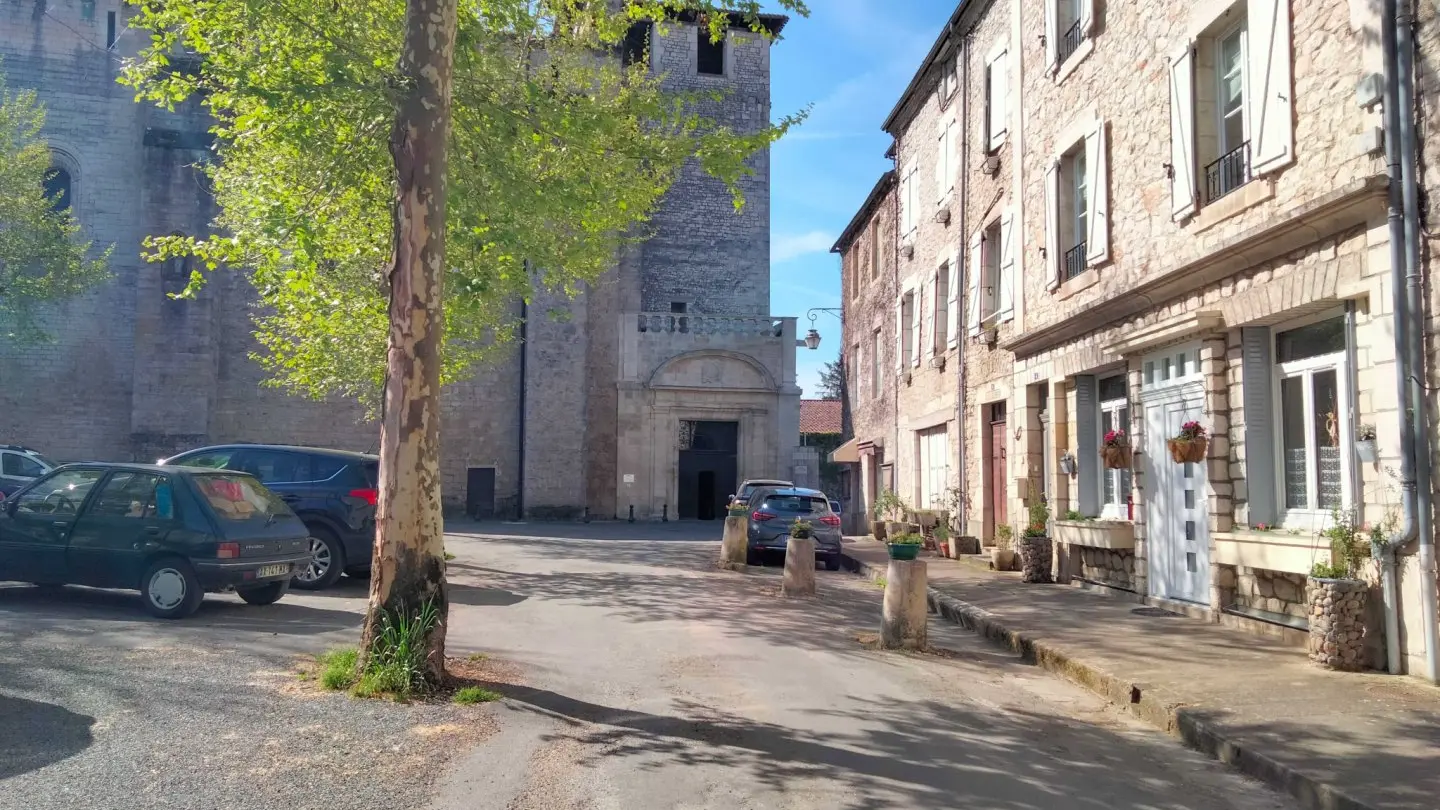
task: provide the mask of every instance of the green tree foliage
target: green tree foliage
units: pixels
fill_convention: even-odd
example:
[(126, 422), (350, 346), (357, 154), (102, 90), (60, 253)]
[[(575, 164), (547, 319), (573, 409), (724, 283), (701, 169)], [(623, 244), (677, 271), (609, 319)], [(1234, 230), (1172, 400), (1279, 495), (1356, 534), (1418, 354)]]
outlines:
[[(395, 174), (389, 149), (397, 102), (405, 90), (396, 68), (404, 33), (406, 4), (395, 0), (352, 0), (343, 4), (294, 0), (130, 0), (140, 8), (135, 22), (152, 40), (122, 76), (142, 97), (169, 105), (198, 95), (216, 119), (217, 158), (209, 168), (221, 212), (213, 238), (159, 237), (149, 240), (152, 260), (187, 253), (201, 259), (187, 294), (194, 294), (206, 272), (227, 266), (249, 271), (262, 305), (255, 316), (262, 362), (276, 384), (312, 397), (343, 395), (375, 406), (384, 378)], [(626, 69), (613, 55), (633, 20), (666, 19), (685, 9), (703, 13), (714, 36), (725, 32), (723, 11), (741, 14), (759, 30), (758, 3), (747, 0), (635, 0), (611, 5), (575, 0), (460, 0), (449, 154), (442, 382), (454, 381), (512, 334), (518, 300), (538, 288), (570, 295), (611, 267), (621, 246), (645, 237), (648, 218), (686, 160), (694, 160), (738, 195), (737, 180), (752, 172), (752, 157), (800, 120), (793, 116), (753, 132), (735, 132), (707, 115), (719, 95), (667, 93), (643, 64)], [(199, 72), (170, 69), (173, 56), (192, 51), (202, 59)], [(785, 0), (781, 5), (804, 14), (801, 0)]]
[(50, 151), (41, 136), (45, 113), (32, 91), (11, 91), (0, 71), (0, 334), (13, 339), (36, 339), (45, 337), (37, 319), (38, 310), (48, 303), (78, 294), (105, 278), (108, 251), (92, 254), (91, 245), (80, 238), (80, 229), (61, 200), (48, 198), (43, 185), (51, 165)]
[(845, 370), (841, 359), (837, 359), (826, 363), (821, 369), (819, 375), (819, 398), (826, 400), (838, 400), (844, 398), (845, 388)]

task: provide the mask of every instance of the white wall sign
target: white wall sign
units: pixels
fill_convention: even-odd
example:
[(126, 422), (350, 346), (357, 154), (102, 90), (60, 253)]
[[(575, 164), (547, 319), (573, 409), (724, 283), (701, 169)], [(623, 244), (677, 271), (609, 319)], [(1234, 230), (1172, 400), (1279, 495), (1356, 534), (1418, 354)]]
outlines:
[(623, 479), (624, 484), (633, 484), (635, 481), (635, 474), (624, 474)]

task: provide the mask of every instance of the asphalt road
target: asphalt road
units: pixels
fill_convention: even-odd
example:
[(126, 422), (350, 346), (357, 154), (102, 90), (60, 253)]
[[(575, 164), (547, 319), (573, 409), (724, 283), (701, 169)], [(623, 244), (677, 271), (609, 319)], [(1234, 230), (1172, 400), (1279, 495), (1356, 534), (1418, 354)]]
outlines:
[(144, 617), (133, 595), (71, 588), (56, 594), (0, 584), (0, 810), (267, 807), (387, 810), (555, 810), (966, 808), (1002, 810), (1080, 808), (1290, 809), (1289, 801), (1181, 747), (1097, 700), (944, 623), (932, 622), (932, 643), (949, 651), (941, 657), (874, 652), (861, 642), (878, 620), (880, 591), (851, 575), (820, 573), (820, 600), (780, 600), (777, 568), (740, 576), (714, 569), (715, 542), (687, 542), (697, 527), (646, 528), (641, 542), (624, 525), (540, 532), (521, 526), (465, 526), (452, 535), (450, 650), (512, 664), (522, 685), (502, 687), (508, 699), (485, 707), (407, 707), (305, 693), (290, 672), (296, 657), (355, 640), (365, 585), (344, 579), (333, 592), (292, 595), (269, 609), (245, 606), (233, 597), (211, 597), (192, 620), (162, 623)]

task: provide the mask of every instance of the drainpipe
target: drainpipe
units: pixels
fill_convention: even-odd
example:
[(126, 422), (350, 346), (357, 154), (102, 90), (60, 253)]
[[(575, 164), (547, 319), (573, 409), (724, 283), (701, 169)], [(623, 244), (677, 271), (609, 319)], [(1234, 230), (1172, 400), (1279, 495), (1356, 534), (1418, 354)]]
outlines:
[[(967, 284), (963, 273), (954, 274), (960, 290), (955, 291), (956, 306), (960, 311), (955, 318), (957, 355), (957, 433), (958, 463), (957, 486), (960, 496), (956, 505), (958, 533), (961, 537), (968, 533), (968, 490), (966, 470), (967, 451), (966, 438), (966, 391), (967, 369), (965, 350), (968, 344), (967, 323), (964, 308), (968, 303)], [(961, 267), (973, 274), (976, 270), (965, 265), (968, 245), (966, 233), (968, 210), (968, 174), (970, 155), (969, 81), (972, 38), (967, 34), (960, 40), (960, 51), (962, 55), (961, 78), (958, 90), (961, 96), (960, 122), (962, 131), (960, 184), (956, 191), (958, 202), (958, 215)]]
[(1389, 181), (1387, 218), (1393, 290), (1394, 330), (1401, 460), (1399, 479), (1401, 498), (1401, 522), (1397, 532), (1379, 547), (1385, 608), (1387, 668), (1396, 675), (1402, 668), (1398, 621), (1397, 550), (1418, 537), (1422, 600), (1422, 625), (1426, 648), (1426, 678), (1434, 683), (1437, 675), (1436, 588), (1434, 573), (1434, 541), (1430, 513), (1432, 503), (1424, 390), (1411, 382), (1423, 369), (1423, 328), (1418, 260), (1418, 214), (1414, 172), (1414, 141), (1411, 21), (1408, 6), (1402, 18), (1399, 0), (1384, 0), (1381, 31), (1385, 76), (1383, 111)]
[(1437, 616), (1436, 566), (1428, 404), (1422, 377), (1426, 370), (1424, 338), (1425, 326), (1424, 286), (1420, 262), (1420, 209), (1417, 172), (1418, 161), (1415, 116), (1415, 44), (1413, 34), (1416, 23), (1413, 0), (1399, 0), (1396, 21), (1396, 71), (1398, 78), (1398, 105), (1403, 209), (1404, 215), (1406, 320), (1408, 349), (1409, 405), (1412, 412), (1411, 441), (1415, 458), (1416, 508), (1416, 527), (1419, 537), (1418, 559), (1423, 613), (1421, 619), (1426, 649), (1426, 679), (1433, 683), (1440, 679), (1440, 620)]
[(519, 405), (518, 429), (519, 433), (519, 455), (517, 467), (517, 475), (519, 485), (517, 499), (517, 519), (524, 520), (525, 512), (526, 450), (527, 402), (528, 306), (528, 300), (522, 296), (520, 320)]

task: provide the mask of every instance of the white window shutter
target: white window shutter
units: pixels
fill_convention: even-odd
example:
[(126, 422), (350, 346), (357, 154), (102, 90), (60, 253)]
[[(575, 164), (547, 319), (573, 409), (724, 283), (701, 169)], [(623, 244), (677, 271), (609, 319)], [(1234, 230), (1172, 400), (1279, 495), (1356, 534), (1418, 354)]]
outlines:
[(1194, 130), (1195, 120), (1194, 97), (1194, 48), (1188, 42), (1183, 49), (1172, 56), (1170, 67), (1171, 136), (1172, 216), (1178, 221), (1192, 214), (1197, 208), (1195, 172)]
[(991, 149), (999, 147), (1007, 130), (1008, 118), (1008, 54), (1004, 51), (990, 63), (989, 77), (990, 81), (990, 106), (988, 142)]
[(1000, 265), (997, 308), (1001, 320), (1010, 320), (1013, 316), (1015, 281), (1015, 246), (1013, 211), (1009, 208), (1002, 214), (1000, 233)]
[(968, 301), (967, 314), (967, 329), (971, 336), (978, 335), (981, 321), (981, 288), (983, 284), (982, 276), (984, 271), (983, 254), (983, 232), (978, 231), (972, 235), (969, 245)]
[(1109, 260), (1108, 158), (1105, 120), (1097, 121), (1095, 129), (1086, 136), (1086, 188), (1090, 196), (1086, 238), (1087, 242), (1086, 253), (1087, 264), (1093, 266)]
[(961, 253), (958, 248), (951, 253), (948, 269), (947, 293), (947, 347), (953, 348), (958, 345), (960, 299), (960, 292), (962, 277), (961, 268)]
[(937, 202), (943, 202), (948, 189), (947, 182), (948, 169), (946, 148), (947, 142), (947, 123), (942, 119), (938, 125), (937, 148), (935, 166), (935, 193)]
[(905, 366), (904, 353), (905, 342), (908, 338), (904, 317), (904, 304), (905, 296), (903, 292), (896, 302), (895, 332), (896, 336), (895, 357), (896, 368), (902, 371)]
[(1063, 253), (1060, 242), (1059, 204), (1060, 160), (1053, 160), (1045, 172), (1045, 246), (1046, 258), (1044, 269), (1048, 277), (1046, 290), (1055, 290), (1063, 281)]
[(919, 367), (922, 355), (921, 344), (921, 330), (924, 295), (924, 290), (923, 285), (914, 292), (912, 302), (911, 335), (911, 365)]
[(922, 283), (921, 292), (921, 304), (923, 308), (921, 339), (926, 359), (934, 356), (934, 348), (935, 304), (934, 299), (938, 290), (933, 281), (927, 284)]
[(1045, 51), (1045, 70), (1047, 75), (1055, 73), (1058, 69), (1058, 52), (1059, 38), (1061, 34), (1058, 27), (1058, 0), (1045, 0), (1045, 31), (1044, 35)]
[(1248, 0), (1247, 21), (1248, 73), (1246, 106), (1248, 114), (1252, 173), (1258, 176), (1286, 166), (1293, 162), (1294, 144), (1292, 117), (1292, 85), (1290, 0)]
[(1082, 32), (1083, 30), (1087, 37), (1094, 33), (1095, 17), (1095, 0), (1080, 0), (1080, 7), (1079, 12)]

